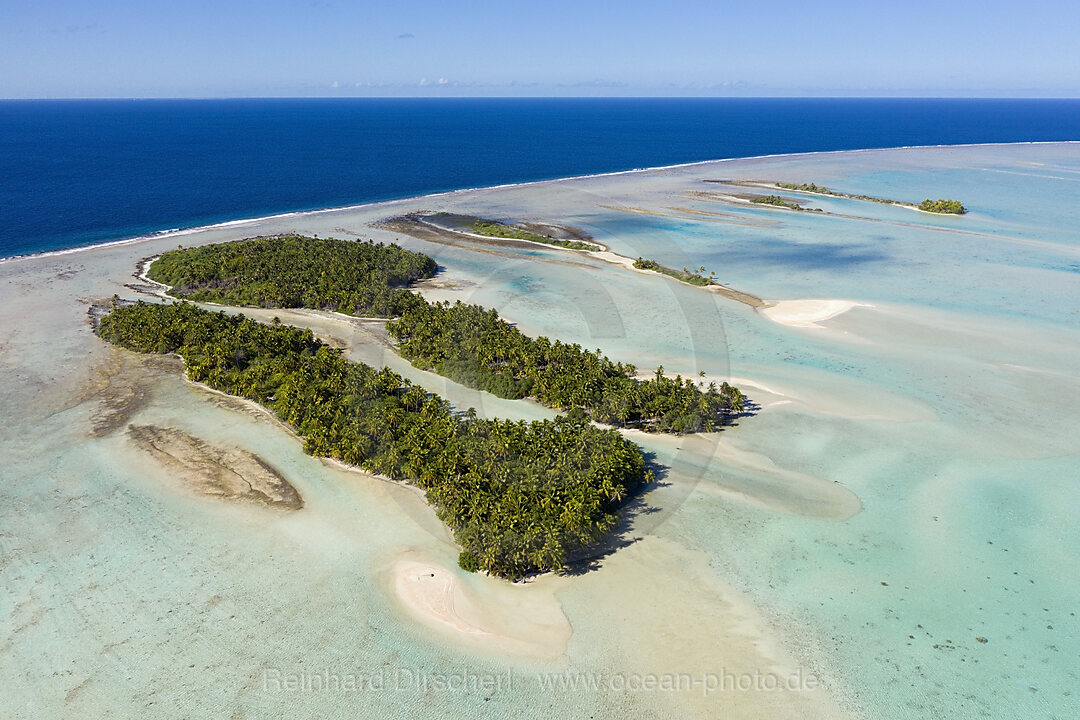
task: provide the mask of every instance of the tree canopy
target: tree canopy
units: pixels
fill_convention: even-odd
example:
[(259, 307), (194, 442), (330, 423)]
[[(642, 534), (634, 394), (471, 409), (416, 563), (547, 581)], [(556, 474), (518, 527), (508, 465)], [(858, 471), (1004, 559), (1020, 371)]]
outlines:
[(696, 270), (684, 267), (681, 271), (662, 265), (655, 260), (639, 257), (632, 262), (635, 269), (651, 271), (667, 275), (688, 284), (703, 287), (713, 284), (715, 273), (711, 273), (711, 277), (703, 275), (706, 267), (702, 266)]
[[(334, 310), (355, 315), (401, 316), (387, 324), (387, 330), (397, 342), (400, 354), (421, 369), (429, 369), (467, 386), (508, 398), (532, 397), (550, 407), (563, 410), (580, 409), (590, 418), (606, 424), (660, 432), (687, 433), (715, 431), (743, 407), (743, 393), (726, 383), (701, 388), (691, 379), (662, 377), (638, 380), (634, 366), (612, 361), (602, 354), (544, 337), (529, 338), (488, 308), (460, 303), (430, 303), (406, 289), (405, 284), (434, 273), (436, 266), (432, 258), (391, 245), (292, 236), (267, 238), (171, 251), (152, 263), (149, 277), (172, 286), (171, 295), (195, 300), (268, 307), (303, 307)], [(694, 284), (709, 284), (712, 280), (688, 270), (679, 273), (654, 263), (654, 267)]]
[(926, 199), (918, 206), (920, 210), (942, 214), (955, 214), (959, 215), (966, 214), (967, 211), (960, 201), (948, 199), (938, 199), (936, 200)]
[(750, 202), (756, 204), (764, 204), (783, 208), (796, 211), (800, 211), (804, 209), (797, 203), (789, 201), (778, 195), (766, 195), (764, 196), (756, 196), (750, 199)]
[(419, 299), (405, 288), (416, 280), (432, 277), (437, 269), (436, 262), (426, 255), (405, 250), (395, 244), (352, 241), (291, 235), (260, 238), (174, 250), (165, 253), (151, 264), (148, 275), (152, 280), (171, 286), (170, 294), (179, 298), (230, 305), (264, 307), (301, 307), (336, 311), (362, 317), (394, 317)]
[(636, 488), (652, 479), (638, 447), (614, 431), (597, 428), (580, 418), (560, 417), (553, 421), (516, 422), (456, 415), (445, 401), (390, 371), (350, 361), (314, 338), (311, 332), (283, 325), (265, 325), (239, 315), (209, 312), (185, 302), (167, 305), (140, 303), (122, 307), (117, 305), (99, 321), (98, 332), (105, 340), (138, 352), (179, 354), (191, 379), (230, 394), (248, 398), (267, 407), (305, 439), (305, 452), (340, 460), (421, 488), (462, 547), (461, 566), (511, 578), (565, 567), (571, 555), (598, 541), (613, 529), (619, 504)]
[(471, 231), (484, 236), (525, 240), (532, 242), (557, 246), (566, 249), (577, 250), (596, 251), (600, 249), (596, 244), (575, 240), (562, 239), (530, 231), (522, 228), (492, 220), (476, 219), (470, 226)]
[(458, 382), (508, 398), (534, 397), (543, 404), (562, 410), (580, 409), (591, 419), (611, 425), (666, 432), (685, 433), (717, 430), (732, 413), (743, 410), (743, 395), (727, 383), (702, 390), (691, 378), (669, 378), (660, 373), (647, 380), (635, 379), (636, 367), (610, 360), (598, 350), (594, 352), (542, 336), (533, 340), (499, 317), (496, 312), (476, 305), (442, 303), (421, 303), (408, 308), (400, 319), (387, 323), (388, 332), (399, 341), (398, 351), (419, 368), (431, 369)]

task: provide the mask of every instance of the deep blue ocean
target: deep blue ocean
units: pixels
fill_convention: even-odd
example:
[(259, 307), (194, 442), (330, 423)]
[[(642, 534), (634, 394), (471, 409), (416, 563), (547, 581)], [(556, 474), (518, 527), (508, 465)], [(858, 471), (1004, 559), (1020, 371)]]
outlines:
[(172, 229), (285, 212), (385, 200), (447, 190), (706, 160), (769, 154), (914, 145), (1031, 141), (1080, 140), (1080, 100), (804, 99), (255, 99), (247, 100), (160, 100), (0, 101), (0, 257), (70, 247)]

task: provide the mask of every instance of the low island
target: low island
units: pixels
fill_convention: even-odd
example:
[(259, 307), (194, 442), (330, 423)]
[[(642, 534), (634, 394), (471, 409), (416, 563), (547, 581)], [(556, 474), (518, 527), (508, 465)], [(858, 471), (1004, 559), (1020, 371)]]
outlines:
[(914, 207), (914, 204), (901, 201), (862, 194), (854, 194), (836, 191), (813, 183), (798, 183), (776, 182), (775, 186), (779, 188), (799, 192), (809, 193), (876, 203)]
[[(961, 202), (949, 199), (925, 200), (921, 204), (863, 194), (857, 194), (838, 191), (812, 182), (806, 183), (778, 182), (759, 180), (706, 180), (706, 182), (727, 185), (768, 189), (777, 188), (794, 192), (804, 193), (898, 206), (938, 214), (951, 214), (962, 215), (968, 211)], [(770, 205), (791, 210), (807, 210), (794, 202), (774, 194), (772, 195), (753, 195), (739, 196), (752, 203)], [(813, 211), (822, 212), (821, 208), (812, 208)]]
[(961, 202), (949, 199), (943, 199), (933, 200), (927, 199), (918, 205), (918, 209), (927, 212), (942, 214), (952, 214), (961, 215), (966, 214), (967, 210)]
[(572, 250), (596, 251), (602, 249), (598, 245), (580, 240), (564, 239), (525, 228), (496, 221), (477, 218), (472, 223), (470, 228), (474, 233), (488, 237), (509, 238), (550, 245)]
[(460, 566), (516, 580), (531, 573), (564, 569), (572, 557), (613, 530), (618, 509), (627, 496), (652, 479), (639, 448), (614, 430), (598, 428), (579, 418), (561, 417), (553, 421), (516, 422), (456, 415), (445, 401), (390, 371), (343, 359), (340, 352), (316, 340), (309, 330), (260, 323), (242, 316), (208, 311), (189, 303), (114, 303), (109, 313), (98, 319), (97, 333), (108, 342), (142, 353), (175, 353), (183, 359), (189, 379), (228, 394), (250, 399), (264, 406), (305, 439), (305, 452), (334, 459), (421, 488), (462, 547)]
[(473, 411), (455, 412), (447, 402), (389, 370), (350, 361), (305, 330), (204, 309), (186, 301), (169, 304), (114, 302), (94, 315), (98, 334), (105, 340), (137, 352), (179, 355), (190, 380), (265, 406), (303, 438), (305, 451), (420, 487), (461, 546), (460, 567), (513, 579), (563, 568), (610, 532), (623, 501), (654, 479), (639, 448), (614, 428), (681, 433), (717, 430), (743, 409), (743, 393), (728, 384), (701, 386), (688, 379), (666, 377), (660, 369), (649, 379), (636, 378), (636, 368), (572, 344), (526, 336), (492, 310), (462, 303), (430, 303), (408, 288), (414, 281), (434, 276), (437, 266), (432, 258), (393, 245), (288, 235), (168, 251), (148, 265), (147, 278), (166, 286), (168, 294), (183, 300), (263, 307), (303, 307), (367, 317), (391, 317), (386, 326), (401, 355), (417, 366), (507, 398), (531, 398), (567, 413), (551, 421), (518, 422), (477, 418)]
[(768, 205), (795, 211), (801, 211), (805, 209), (799, 203), (791, 201), (777, 195), (768, 195), (764, 196), (754, 196), (749, 199), (750, 203)]
[(389, 333), (398, 343), (398, 353), (422, 370), (431, 370), (467, 386), (512, 399), (530, 397), (547, 406), (612, 426), (682, 434), (717, 430), (743, 409), (744, 395), (728, 383), (701, 388), (689, 378), (657, 376), (645, 381), (637, 379), (635, 366), (609, 360), (603, 353), (543, 337), (531, 338), (499, 317), (496, 311), (459, 302), (430, 303), (406, 288), (416, 280), (433, 275), (436, 265), (431, 258), (393, 245), (288, 236), (262, 238), (170, 251), (151, 263), (147, 277), (168, 286), (172, 297), (225, 304), (325, 310), (359, 316), (397, 318), (386, 324)]
[(660, 273), (689, 284), (703, 287), (709, 285), (715, 281), (715, 272), (707, 276), (703, 274), (705, 270), (704, 265), (696, 271), (684, 267), (681, 271), (665, 266), (654, 260), (639, 257), (632, 263), (635, 269)]
[[(380, 228), (409, 235), (424, 241), (458, 246), (458, 240), (500, 247), (525, 247), (539, 244), (587, 254), (593, 258), (623, 268), (666, 275), (756, 309), (768, 306), (760, 298), (719, 283), (713, 278), (706, 278), (707, 282), (694, 280), (695, 273), (682, 273), (655, 263), (656, 267), (643, 267), (639, 262), (654, 263), (619, 254), (596, 242), (587, 233), (571, 226), (534, 221), (509, 224), (477, 217), (444, 213), (424, 213), (418, 212), (388, 219), (379, 223)], [(547, 259), (534, 254), (533, 258), (541, 261)], [(487, 234), (476, 232), (477, 228), (485, 229)]]

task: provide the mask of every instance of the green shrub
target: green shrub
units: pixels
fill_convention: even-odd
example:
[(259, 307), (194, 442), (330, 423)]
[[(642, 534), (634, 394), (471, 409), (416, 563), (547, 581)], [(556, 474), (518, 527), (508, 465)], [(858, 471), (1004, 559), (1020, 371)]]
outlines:
[(467, 551), (463, 551), (459, 554), (458, 563), (459, 567), (467, 572), (477, 572), (480, 568), (480, 562), (478, 557), (473, 552)]
[(926, 199), (918, 206), (920, 210), (942, 214), (954, 214), (961, 215), (967, 212), (966, 208), (960, 202), (949, 199), (942, 199), (934, 200)]

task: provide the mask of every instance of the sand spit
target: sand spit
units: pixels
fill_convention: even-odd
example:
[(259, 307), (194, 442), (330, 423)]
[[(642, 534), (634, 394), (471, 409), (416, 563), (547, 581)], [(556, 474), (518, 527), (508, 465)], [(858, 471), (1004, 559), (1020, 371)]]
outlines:
[[(409, 236), (425, 242), (455, 247), (465, 247), (471, 252), (507, 257), (517, 257), (517, 253), (511, 252), (511, 248), (538, 247), (554, 250), (562, 249), (556, 246), (544, 245), (523, 241), (469, 235), (443, 230), (421, 223), (408, 216), (401, 216), (378, 221), (372, 224), (375, 229)], [(580, 267), (588, 267), (583, 263), (566, 260), (560, 260), (550, 257), (536, 257), (545, 262)]]
[(714, 283), (703, 287), (706, 291), (746, 305), (752, 308), (758, 309), (769, 307), (768, 303), (753, 295), (722, 285)]
[[(455, 245), (449, 237), (457, 237), (467, 241), (502, 247), (516, 247), (529, 246), (560, 250), (565, 252), (588, 256), (638, 273), (670, 277), (656, 271), (634, 267), (634, 259), (614, 252), (580, 231), (569, 227), (534, 221), (528, 226), (534, 229), (560, 229), (567, 239), (579, 239), (596, 245), (599, 250), (572, 250), (525, 240), (494, 238), (466, 232), (430, 221), (419, 214), (388, 219), (380, 224), (382, 228), (404, 233), (423, 240)], [(714, 282), (706, 286), (694, 286), (756, 309), (769, 306), (766, 302), (750, 294)], [(549, 258), (536, 257), (540, 261), (575, 264)], [(676, 282), (683, 282), (675, 278), (670, 278)], [(498, 252), (492, 249), (485, 252)]]
[(847, 520), (862, 510), (862, 503), (858, 496), (844, 485), (826, 478), (781, 465), (768, 455), (750, 450), (729, 428), (719, 432), (677, 436), (645, 433), (637, 430), (622, 431), (624, 435), (650, 451), (673, 459), (666, 463), (671, 470), (667, 480), (674, 484), (689, 483), (694, 491), (715, 494), (784, 515), (837, 522)]
[(801, 299), (780, 301), (762, 309), (762, 313), (771, 320), (777, 323), (791, 327), (812, 328), (824, 328), (819, 323), (828, 320), (848, 311), (855, 307), (873, 307), (868, 304), (855, 301), (835, 299)]
[(731, 377), (728, 381), (746, 392), (746, 388), (753, 388), (748, 393), (762, 411), (785, 406), (795, 411), (842, 417), (849, 420), (894, 422), (898, 423), (935, 421), (939, 418), (933, 407), (915, 399), (854, 378), (832, 379), (817, 373), (794, 373), (784, 381), (769, 380), (768, 385), (751, 378)]
[(746, 305), (756, 309), (769, 307), (768, 303), (755, 296), (715, 282), (705, 286), (692, 285), (681, 280), (651, 269), (643, 269), (634, 266), (634, 259), (613, 252), (609, 250), (595, 252), (591, 252), (590, 255), (610, 263), (621, 266), (632, 271), (643, 274), (664, 277), (676, 282), (700, 289)]
[[(810, 196), (845, 199), (861, 202), (868, 202), (889, 205), (926, 214), (942, 217), (961, 217), (954, 213), (944, 213), (925, 210), (917, 203), (837, 191), (817, 192), (790, 187), (783, 187), (775, 181), (755, 180), (705, 180), (704, 182), (715, 183), (726, 185), (765, 189), (774, 193), (781, 192), (787, 192)], [(801, 204), (807, 200), (796, 200)], [(855, 217), (844, 215), (837, 215), (843, 217)], [(834, 213), (824, 213), (835, 215)]]
[(464, 577), (463, 571), (446, 567), (419, 553), (408, 551), (400, 555), (389, 568), (386, 579), (401, 610), (413, 620), (427, 628), (466, 642), (479, 649), (530, 657), (553, 658), (564, 654), (571, 634), (571, 627), (553, 591), (565, 581), (555, 577), (543, 577), (528, 583), (511, 584), (499, 579), (476, 575)]
[[(736, 192), (738, 191), (727, 192), (692, 190), (686, 190), (685, 193), (688, 198), (695, 200), (743, 207), (746, 206), (773, 211), (778, 210), (795, 211), (791, 208), (762, 203), (756, 203), (752, 200), (765, 196), (759, 194)], [(783, 200), (799, 205), (806, 204), (806, 200), (798, 200), (784, 197)]]
[(245, 500), (259, 502), (270, 506), (293, 510), (303, 508), (303, 501), (294, 487), (275, 469), (256, 455), (244, 450), (219, 448), (178, 429), (148, 425), (129, 425), (127, 435), (135, 446), (154, 457), (173, 478), (182, 479), (185, 485), (203, 495), (231, 500)]
[(722, 479), (715, 484), (699, 484), (698, 489), (711, 488), (721, 494), (734, 496), (744, 501), (772, 511), (798, 517), (804, 517), (841, 522), (861, 512), (862, 504), (857, 495), (843, 485), (818, 476), (777, 465), (773, 459), (763, 454), (740, 448), (738, 442), (722, 437), (715, 445), (713, 457), (725, 470)]
[[(592, 253), (594, 250), (566, 248), (558, 245), (518, 238), (489, 236), (469, 231), (471, 222), (483, 219), (478, 217), (445, 213), (426, 214), (422, 213), (413, 213), (409, 215), (387, 219), (383, 224), (387, 229), (399, 230), (415, 236), (414, 231), (418, 229), (427, 229), (441, 235), (465, 240), (471, 243), (507, 248), (522, 248), (535, 247), (561, 250), (571, 253)], [(595, 241), (586, 233), (576, 228), (538, 220), (532, 220), (527, 222), (513, 223), (515, 227), (541, 235), (546, 235), (557, 240), (587, 243), (600, 250), (607, 250), (605, 246)]]
[[(607, 559), (602, 570), (573, 579), (581, 591), (566, 598), (567, 609), (575, 621), (570, 653), (611, 643), (614, 669), (628, 676), (670, 672), (689, 673), (694, 679), (675, 690), (636, 693), (631, 699), (644, 703), (657, 695), (663, 704), (643, 709), (628, 705), (595, 717), (734, 718), (741, 720), (775, 720), (779, 718), (849, 718), (814, 671), (795, 659), (771, 629), (764, 613), (751, 605), (739, 591), (718, 579), (708, 554), (651, 534)], [(724, 687), (704, 676), (695, 675), (698, 669), (727, 677)], [(767, 676), (770, 689), (748, 680)], [(588, 612), (599, 606), (604, 612)]]

